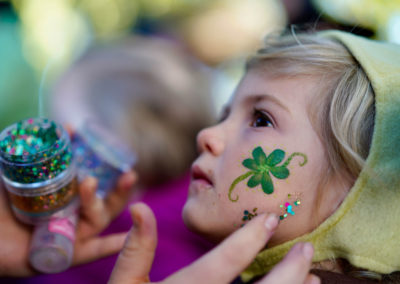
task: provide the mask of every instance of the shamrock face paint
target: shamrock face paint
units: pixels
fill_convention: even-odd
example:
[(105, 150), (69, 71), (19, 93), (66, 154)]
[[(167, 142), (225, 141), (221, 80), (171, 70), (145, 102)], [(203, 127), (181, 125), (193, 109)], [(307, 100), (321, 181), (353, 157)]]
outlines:
[(274, 193), (274, 186), (270, 174), (271, 174), (278, 179), (286, 179), (290, 173), (287, 167), (291, 161), (295, 156), (301, 156), (304, 160), (298, 164), (303, 167), (307, 162), (307, 156), (304, 154), (296, 152), (290, 155), (286, 161), (283, 164), (279, 165), (284, 159), (285, 155), (284, 151), (280, 149), (275, 149), (268, 157), (264, 152), (261, 147), (257, 147), (252, 151), (253, 159), (250, 158), (243, 160), (242, 165), (251, 170), (235, 179), (229, 189), (228, 196), (229, 200), (233, 202), (238, 201), (239, 197), (237, 194), (235, 198), (232, 198), (232, 194), (233, 190), (238, 183), (250, 177), (247, 184), (250, 188), (254, 188), (261, 184), (262, 189), (264, 193), (269, 194)]

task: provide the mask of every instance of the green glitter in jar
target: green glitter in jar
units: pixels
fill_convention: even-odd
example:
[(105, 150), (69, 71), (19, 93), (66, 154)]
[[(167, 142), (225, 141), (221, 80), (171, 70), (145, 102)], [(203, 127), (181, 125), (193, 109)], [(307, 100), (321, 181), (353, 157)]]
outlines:
[(54, 122), (44, 118), (30, 118), (16, 123), (4, 129), (0, 135), (0, 156), (2, 170), (5, 177), (11, 181), (22, 183), (34, 183), (49, 180), (55, 177), (66, 169), (71, 164), (72, 155), (69, 138), (65, 130)]

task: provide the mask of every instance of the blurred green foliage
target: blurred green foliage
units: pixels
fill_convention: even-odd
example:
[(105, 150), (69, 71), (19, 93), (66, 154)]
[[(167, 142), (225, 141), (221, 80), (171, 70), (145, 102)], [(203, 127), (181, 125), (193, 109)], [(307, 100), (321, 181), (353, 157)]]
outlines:
[(35, 73), (31, 66), (24, 59), (18, 27), (18, 21), (17, 17), (11, 8), (5, 7), (1, 7), (0, 12), (0, 101), (0, 130), (18, 120), (38, 115), (38, 81)]

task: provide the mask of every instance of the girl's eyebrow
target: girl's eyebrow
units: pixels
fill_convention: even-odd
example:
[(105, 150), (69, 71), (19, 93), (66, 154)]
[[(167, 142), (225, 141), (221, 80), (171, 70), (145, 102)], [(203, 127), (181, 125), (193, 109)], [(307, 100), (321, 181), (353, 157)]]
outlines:
[(289, 108), (278, 99), (274, 96), (267, 94), (253, 94), (255, 95), (250, 95), (245, 98), (243, 102), (245, 104), (252, 104), (257, 103), (261, 101), (269, 101), (273, 103), (284, 110), (290, 114), (291, 114)]

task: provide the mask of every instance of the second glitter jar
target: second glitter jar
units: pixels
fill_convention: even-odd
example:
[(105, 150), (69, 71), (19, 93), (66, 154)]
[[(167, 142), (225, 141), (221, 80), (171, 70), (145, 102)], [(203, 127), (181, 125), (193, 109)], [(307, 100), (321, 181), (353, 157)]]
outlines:
[(3, 180), (9, 194), (14, 213), (20, 221), (30, 224), (37, 224), (48, 220), (53, 217), (64, 217), (69, 215), (78, 207), (76, 173), (72, 161), (72, 153), (68, 133), (60, 126), (54, 122), (44, 118), (32, 118), (13, 124), (2, 131), (0, 135), (0, 162)]
[(99, 123), (95, 121), (87, 121), (77, 132), (73, 137), (72, 142), (72, 146), (77, 167), (79, 172), (78, 175), (79, 180), (82, 180), (88, 176), (92, 176), (98, 179), (97, 197), (105, 198), (115, 186), (119, 177), (124, 173), (130, 170), (135, 163), (136, 157), (129, 147), (123, 143), (123, 139), (119, 138), (116, 134)]

